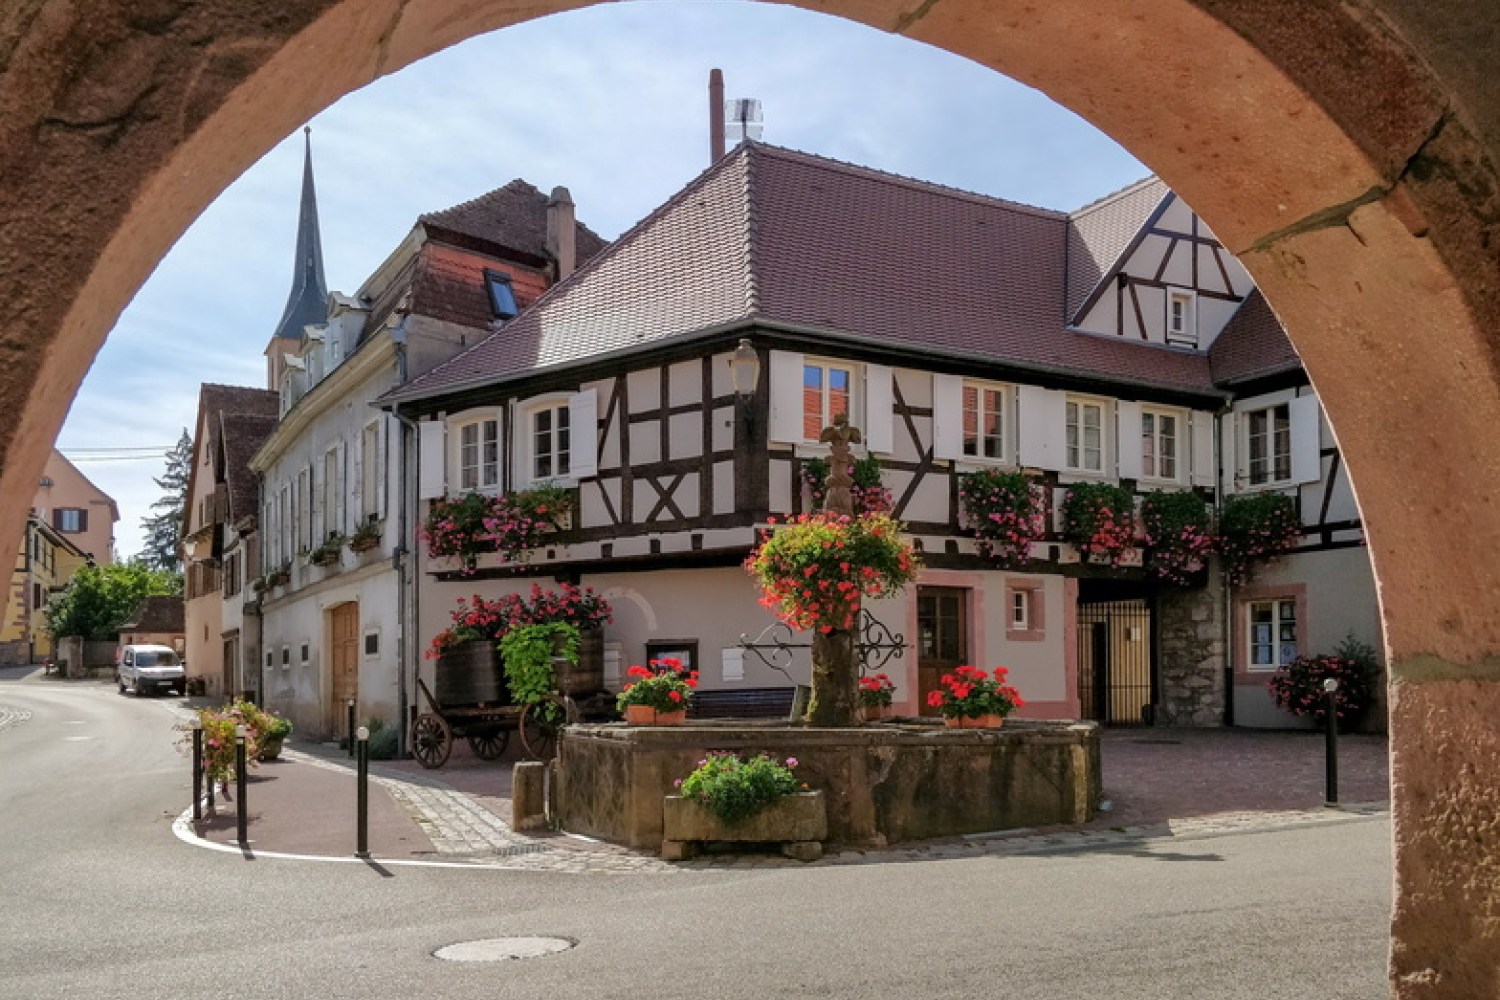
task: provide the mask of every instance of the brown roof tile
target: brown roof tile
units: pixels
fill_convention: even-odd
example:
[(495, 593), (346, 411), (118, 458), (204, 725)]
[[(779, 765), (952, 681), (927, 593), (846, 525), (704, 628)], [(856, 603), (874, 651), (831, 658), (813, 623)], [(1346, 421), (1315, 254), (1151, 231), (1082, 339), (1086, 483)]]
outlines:
[(546, 366), (563, 365), (718, 328), (761, 322), (1040, 369), (1124, 380), (1184, 391), (1212, 392), (1207, 357), (1069, 331), (1063, 326), (1070, 216), (756, 143), (746, 143), (720, 161), (515, 320), (485, 340), (391, 394), (395, 399), (434, 395)]
[(229, 515), (231, 521), (258, 511), (258, 487), (256, 477), (249, 467), (249, 461), (277, 427), (277, 418), (273, 416), (242, 414), (223, 414), (221, 418), (221, 439), (224, 455), (225, 477), (228, 485)]
[[(547, 204), (548, 196), (526, 181), (518, 178), (479, 197), (444, 210), (420, 215), (418, 221), (436, 236), (465, 237), (482, 242), (499, 251), (511, 250), (542, 260), (546, 259)], [(576, 224), (576, 249), (579, 262), (588, 260), (608, 243), (581, 222)]]
[(146, 597), (136, 609), (131, 621), (120, 626), (122, 631), (170, 633), (185, 631), (185, 614), (184, 599), (178, 595), (154, 595)]
[(1071, 319), (1102, 278), (1111, 271), (1143, 226), (1170, 191), (1160, 179), (1152, 176), (1102, 198), (1070, 214), (1067, 245), (1067, 315)]
[(1225, 386), (1250, 379), (1297, 369), (1302, 364), (1288, 336), (1264, 296), (1256, 288), (1244, 301), (1210, 348), (1209, 358), (1215, 384)]

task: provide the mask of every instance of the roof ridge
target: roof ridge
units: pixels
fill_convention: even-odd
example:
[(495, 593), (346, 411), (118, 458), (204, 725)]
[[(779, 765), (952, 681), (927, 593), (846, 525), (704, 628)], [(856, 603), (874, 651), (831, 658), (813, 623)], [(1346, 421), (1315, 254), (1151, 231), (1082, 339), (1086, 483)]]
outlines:
[(807, 162), (811, 165), (821, 165), (881, 182), (964, 199), (996, 207), (1006, 208), (1050, 218), (1068, 219), (1068, 212), (1028, 204), (1013, 200), (968, 190), (861, 165), (822, 155), (752, 140), (744, 140), (740, 145), (753, 148), (763, 154)]
[(1114, 191), (1106, 194), (1066, 214), (1070, 219), (1087, 212), (1095, 211), (1109, 203), (1120, 199), (1139, 190), (1152, 182), (1162, 184), (1168, 191), (1172, 190), (1159, 176), (1153, 173)]
[(528, 188), (541, 196), (541, 191), (528, 181), (521, 177), (517, 177), (504, 184), (486, 191), (472, 198), (445, 208), (419, 214), (416, 220), (420, 223), (437, 216), (460, 211), (477, 205), (505, 191), (514, 191), (524, 194), (523, 188)]
[(758, 237), (759, 215), (754, 191), (757, 182), (756, 159), (747, 153), (744, 174), (743, 195), (745, 263), (746, 301), (749, 316), (758, 316), (761, 312), (760, 282), (758, 277), (759, 241)]

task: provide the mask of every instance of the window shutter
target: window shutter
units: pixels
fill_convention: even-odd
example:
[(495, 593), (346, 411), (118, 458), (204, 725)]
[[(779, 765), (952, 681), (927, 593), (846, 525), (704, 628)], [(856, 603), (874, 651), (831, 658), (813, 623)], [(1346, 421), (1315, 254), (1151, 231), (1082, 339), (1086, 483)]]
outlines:
[(889, 454), (894, 451), (895, 425), (893, 382), (892, 370), (888, 366), (869, 364), (865, 366), (865, 427), (861, 429), (864, 441), (869, 451)]
[(961, 376), (946, 374), (933, 374), (932, 379), (933, 401), (933, 452), (936, 459), (962, 460), (962, 428), (963, 380)]
[(1024, 385), (1018, 387), (1018, 456), (1021, 465), (1055, 471), (1063, 469), (1065, 455), (1066, 429), (1066, 393)]
[(336, 514), (334, 526), (332, 530), (341, 534), (347, 532), (347, 500), (350, 494), (348, 446), (346, 442), (340, 442), (336, 450), (335, 467), (338, 478), (335, 491)]
[[(1195, 486), (1212, 487), (1215, 482), (1217, 471), (1214, 460), (1214, 415), (1204, 411), (1195, 411), (1190, 414), (1191, 483)], [(1233, 457), (1231, 452), (1225, 457)]]
[(1316, 395), (1294, 397), (1288, 406), (1291, 426), (1291, 453), (1292, 481), (1299, 484), (1317, 482), (1322, 478), (1321, 461), (1320, 410)]
[(804, 354), (772, 350), (769, 357), (770, 397), (770, 416), (768, 434), (770, 441), (795, 444), (804, 441), (802, 430), (803, 404), (803, 382)]
[(569, 400), (570, 456), (571, 477), (575, 480), (597, 476), (598, 459), (598, 422), (596, 389), (587, 389), (573, 395)]
[(1143, 474), (1143, 451), (1142, 408), (1140, 402), (1121, 400), (1116, 403), (1117, 441), (1116, 453), (1119, 478), (1139, 480)]
[(1228, 492), (1237, 492), (1243, 470), (1239, 463), (1238, 443), (1240, 422), (1242, 418), (1241, 413), (1235, 412), (1225, 416), (1220, 423), (1220, 437), (1221, 463), (1225, 471), (1220, 488)]
[(389, 417), (383, 413), (378, 424), (377, 445), (377, 462), (375, 478), (377, 496), (372, 507), (378, 518), (384, 518), (386, 514), (388, 488), (387, 483), (387, 458)]
[(419, 499), (432, 499), (444, 496), (446, 492), (445, 470), (446, 464), (445, 446), (446, 424), (440, 420), (429, 420), (419, 424), (418, 457), (419, 481)]
[(79, 532), (86, 532), (88, 529), (88, 517), (89, 511), (85, 508), (78, 510), (78, 528)]
[(61, 509), (54, 508), (51, 512), (51, 521), (52, 527), (56, 530), (61, 531), (62, 527), (62, 514)]

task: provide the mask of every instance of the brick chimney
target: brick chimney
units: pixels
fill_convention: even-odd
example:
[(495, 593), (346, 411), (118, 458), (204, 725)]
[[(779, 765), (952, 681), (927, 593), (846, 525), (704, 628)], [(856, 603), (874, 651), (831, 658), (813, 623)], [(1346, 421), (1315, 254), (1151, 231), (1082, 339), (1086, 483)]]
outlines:
[(710, 165), (718, 162), (725, 154), (725, 111), (723, 74), (720, 69), (715, 68), (710, 71), (709, 86), (711, 158)]
[(567, 188), (558, 185), (552, 191), (547, 204), (547, 225), (546, 248), (553, 258), (556, 266), (556, 280), (560, 281), (567, 278), (577, 267), (575, 205)]

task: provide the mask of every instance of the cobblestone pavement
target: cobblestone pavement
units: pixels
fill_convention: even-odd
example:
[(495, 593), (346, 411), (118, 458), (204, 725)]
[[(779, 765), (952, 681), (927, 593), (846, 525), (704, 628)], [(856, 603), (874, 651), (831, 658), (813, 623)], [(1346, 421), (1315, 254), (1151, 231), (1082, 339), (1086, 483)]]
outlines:
[[(1153, 840), (1192, 841), (1217, 836), (1306, 825), (1382, 821), (1386, 814), (1386, 750), (1383, 736), (1343, 737), (1340, 748), (1341, 808), (1323, 807), (1323, 743), (1317, 734), (1251, 732), (1236, 730), (1107, 730), (1103, 743), (1105, 796), (1110, 809), (1085, 826), (997, 832), (882, 849), (846, 850), (829, 855), (814, 865), (890, 863), (1076, 851), (1129, 851)], [(510, 762), (474, 763), (455, 756), (456, 767), (439, 778), (418, 772), (412, 762), (373, 762), (370, 775), (420, 824), (442, 859), (508, 868), (583, 873), (664, 873), (710, 869), (734, 870), (797, 867), (804, 863), (769, 855), (705, 855), (682, 862), (666, 862), (643, 852), (555, 832), (517, 833), (507, 825)], [(288, 753), (299, 763), (346, 770), (352, 765), (344, 758), (316, 751)]]

